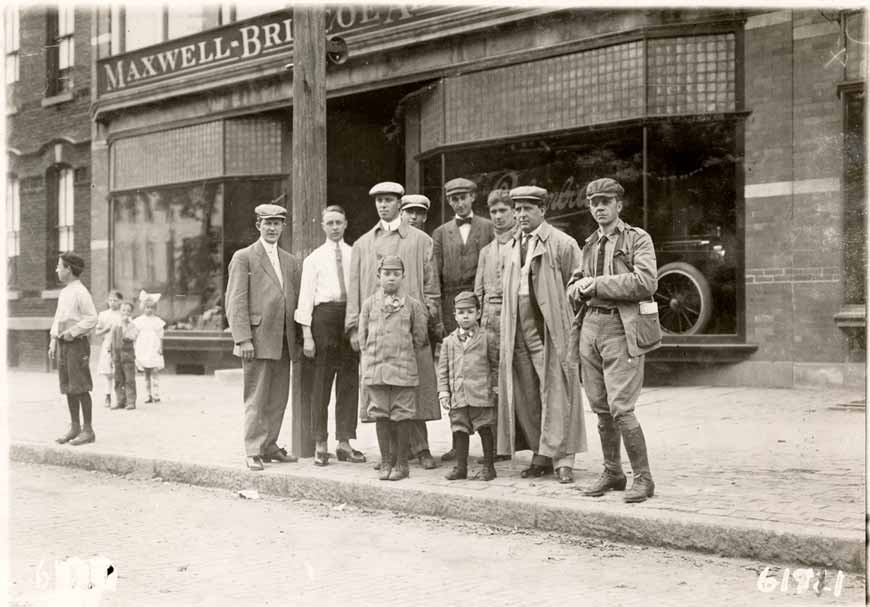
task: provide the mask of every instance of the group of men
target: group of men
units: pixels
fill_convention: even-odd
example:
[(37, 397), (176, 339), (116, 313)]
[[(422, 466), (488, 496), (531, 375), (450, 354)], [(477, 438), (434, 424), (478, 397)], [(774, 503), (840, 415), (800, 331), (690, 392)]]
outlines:
[[(259, 241), (235, 253), (230, 265), (226, 300), (229, 325), (244, 368), (245, 432), (246, 463), (251, 470), (262, 470), (264, 462), (291, 462), (297, 459), (276, 444), (288, 397), (290, 361), (305, 356), (313, 363), (311, 406), (316, 465), (328, 465), (327, 411), (335, 381), (336, 456), (340, 461), (365, 462), (366, 458), (348, 442), (356, 437), (357, 419), (367, 421), (365, 385), (360, 390), (358, 327), (361, 304), (376, 291), (379, 260), (396, 254), (404, 263), (404, 293), (426, 305), (430, 346), (416, 350), (419, 384), (416, 389), (414, 422), (407, 447), (425, 469), (437, 466), (429, 448), (426, 422), (441, 419), (435, 375), (436, 344), (455, 328), (453, 304), (457, 294), (472, 290), (483, 307), (480, 322), (498, 366), (496, 440), (498, 456), (508, 459), (518, 450), (532, 450), (532, 461), (521, 473), (524, 478), (555, 474), (560, 483), (573, 483), (574, 455), (587, 449), (582, 401), (584, 389), (596, 416), (604, 458), (604, 473), (584, 493), (595, 496), (627, 487), (619, 456), (624, 442), (635, 480), (623, 499), (632, 503), (654, 495), (643, 433), (633, 410), (643, 382), (643, 354), (659, 345), (658, 318), (650, 301), (656, 289), (656, 261), (649, 234), (620, 220), (624, 191), (614, 179), (593, 180), (585, 189), (590, 211), (599, 227), (581, 246), (571, 237), (546, 222), (548, 191), (535, 185), (492, 191), (487, 198), (490, 220), (473, 213), (477, 184), (461, 177), (444, 183), (444, 197), (456, 215), (428, 236), (424, 230), (431, 201), (423, 195), (407, 195), (400, 183), (380, 182), (369, 191), (380, 219), (350, 247), (342, 238), (348, 223), (344, 209), (333, 204), (322, 211), (322, 226), (327, 239), (301, 263), (277, 246), (287, 211), (272, 203), (255, 208)], [(447, 462), (456, 456), (453, 448), (441, 458)]]

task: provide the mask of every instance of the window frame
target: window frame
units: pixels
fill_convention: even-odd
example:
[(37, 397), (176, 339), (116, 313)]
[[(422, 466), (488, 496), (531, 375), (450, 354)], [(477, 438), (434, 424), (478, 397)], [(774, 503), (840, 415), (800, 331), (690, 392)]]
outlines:
[(12, 258), (20, 256), (20, 182), (16, 175), (7, 175), (7, 182), (6, 192), (7, 202), (6, 215), (7, 241), (7, 257)]
[(75, 250), (75, 237), (74, 233), (75, 223), (75, 202), (74, 169), (70, 167), (62, 167), (56, 173), (56, 187), (57, 215), (58, 219), (57, 228), (58, 237), (57, 242), (59, 252)]
[(46, 8), (46, 44), (45, 48), (46, 64), (46, 80), (45, 97), (52, 97), (71, 92), (74, 86), (73, 75), (75, 64), (75, 54), (74, 50), (75, 40), (75, 9), (71, 6), (66, 6), (60, 3)]
[(18, 6), (7, 6), (4, 12), (4, 50), (5, 54), (6, 82), (7, 85), (20, 81), (20, 12)]

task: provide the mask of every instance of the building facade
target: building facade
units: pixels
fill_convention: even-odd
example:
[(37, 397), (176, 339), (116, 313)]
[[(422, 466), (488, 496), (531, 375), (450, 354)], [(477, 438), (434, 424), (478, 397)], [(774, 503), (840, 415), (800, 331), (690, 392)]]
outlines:
[[(351, 5), (329, 7), (326, 34), (347, 40), (350, 59), (327, 69), (328, 200), (348, 208), (351, 242), (377, 220), (366, 191), (375, 181), (395, 180), (431, 198), (430, 229), (447, 217), (440, 184), (462, 175), (480, 183), (479, 212), (490, 189), (535, 183), (550, 190), (549, 220), (581, 241), (595, 227), (584, 205), (584, 185), (596, 177), (613, 176), (626, 187), (626, 220), (652, 233), (660, 266), (659, 308), (667, 334), (665, 347), (649, 357), (649, 381), (779, 386), (864, 383), (865, 240), (864, 151), (864, 14), (844, 11), (612, 10)], [(161, 291), (159, 314), (168, 321), (167, 362), (181, 372), (204, 372), (233, 364), (222, 301), (228, 262), (234, 250), (255, 240), (252, 207), (284, 195), (291, 212), (292, 10), (244, 13), (238, 5), (173, 9), (143, 7), (95, 9), (92, 36), (94, 43), (91, 242), (109, 244), (92, 251), (92, 265), (109, 270), (92, 278), (96, 299), (110, 289)]]
[[(7, 162), (5, 202), (7, 255), (7, 301), (8, 305), (7, 362), (10, 367), (48, 369), (48, 337), (60, 287), (54, 272), (59, 252), (74, 250), (90, 262), (91, 250), (108, 247), (108, 241), (94, 240), (91, 231), (91, 121), (89, 113), (91, 97), (91, 10), (73, 9), (71, 4), (62, 2), (58, 5), (6, 7), (3, 12), (6, 84)], [(104, 275), (108, 269), (88, 264), (82, 280), (90, 285), (95, 275)]]

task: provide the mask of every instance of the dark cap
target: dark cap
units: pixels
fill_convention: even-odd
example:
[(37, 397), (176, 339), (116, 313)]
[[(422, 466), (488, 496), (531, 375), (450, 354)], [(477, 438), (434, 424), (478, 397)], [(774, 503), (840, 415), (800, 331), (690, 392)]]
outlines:
[(445, 183), (444, 188), (445, 197), (454, 194), (475, 191), (477, 187), (473, 181), (465, 178), (456, 178)]
[(64, 252), (59, 255), (59, 257), (64, 263), (68, 267), (77, 275), (83, 271), (85, 267), (85, 262), (83, 258), (72, 252)]
[(278, 219), (286, 220), (287, 213), (287, 209), (277, 204), (269, 203), (258, 205), (254, 210), (258, 220), (265, 219), (280, 218)]
[(587, 199), (595, 196), (616, 197), (621, 198), (624, 194), (624, 189), (617, 181), (611, 178), (603, 178), (592, 181), (586, 186), (586, 195)]
[(401, 209), (404, 210), (410, 208), (420, 208), (428, 212), (431, 204), (427, 196), (416, 194), (410, 194), (402, 197), (401, 200)]
[(388, 255), (381, 258), (378, 265), (378, 271), (385, 269), (394, 270), (398, 269), (404, 271), (404, 265), (402, 260), (399, 256), (395, 255)]
[(505, 189), (498, 189), (490, 192), (487, 199), (488, 208), (500, 203), (513, 207), (514, 203), (509, 191)]
[(467, 291), (461, 291), (454, 299), (454, 309), (457, 309), (461, 307), (472, 307), (479, 308), (478, 298), (473, 292)]

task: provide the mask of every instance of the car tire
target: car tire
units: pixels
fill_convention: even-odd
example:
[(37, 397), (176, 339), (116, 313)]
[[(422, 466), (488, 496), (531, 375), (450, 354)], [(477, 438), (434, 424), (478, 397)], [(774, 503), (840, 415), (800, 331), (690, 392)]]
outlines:
[(702, 333), (712, 317), (713, 303), (709, 281), (695, 266), (684, 262), (672, 262), (658, 269), (658, 289), (654, 297), (659, 305), (660, 324), (664, 333), (672, 335), (692, 335)]

